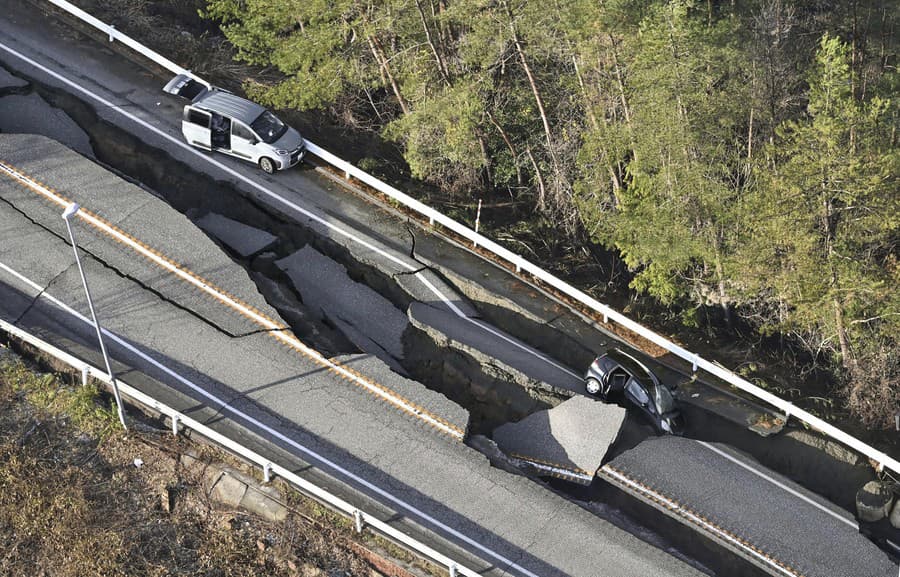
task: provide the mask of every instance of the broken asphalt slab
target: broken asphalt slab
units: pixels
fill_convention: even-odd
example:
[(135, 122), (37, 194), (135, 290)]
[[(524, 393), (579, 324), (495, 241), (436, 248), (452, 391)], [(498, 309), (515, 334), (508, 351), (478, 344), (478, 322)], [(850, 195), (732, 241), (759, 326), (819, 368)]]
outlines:
[[(625, 409), (581, 396), (576, 396), (551, 409), (536, 412), (515, 423), (509, 423), (497, 428), (492, 436), (499, 448), (512, 458), (532, 464), (544, 465), (573, 473), (570, 479), (586, 484), (591, 484), (595, 472), (602, 464), (609, 448), (618, 437), (626, 416)], [(553, 474), (551, 470), (547, 469), (538, 474)]]
[(14, 93), (29, 86), (29, 82), (12, 74), (0, 65), (0, 94), (6, 92), (10, 92)]
[[(0, 135), (0, 159), (27, 176), (40, 175), (38, 180), (67, 200), (72, 201), (136, 238), (144, 245), (158, 252), (183, 271), (200, 279), (203, 284), (214, 286), (281, 324), (277, 312), (268, 305), (253, 283), (244, 275), (229, 274), (235, 264), (213, 242), (187, 219), (164, 202), (131, 183), (125, 181), (53, 140), (42, 136), (24, 135)], [(132, 278), (180, 306), (192, 311), (230, 335), (237, 336), (261, 330), (263, 326), (236, 310), (223, 307), (222, 302), (182, 278), (163, 273), (156, 265), (148, 266), (149, 260), (120, 241), (111, 242), (108, 234), (77, 218), (73, 222), (79, 247), (127, 277)], [(63, 207), (8, 176), (0, 179), (0, 196), (30, 219), (62, 239), (68, 240), (65, 224), (61, 216)]]
[(435, 307), (415, 302), (410, 305), (408, 314), (414, 326), (429, 333), (440, 346), (457, 349), (473, 356), (485, 358), (485, 367), (494, 366), (509, 378), (526, 388), (538, 388), (567, 396), (583, 390), (582, 380), (568, 369), (550, 359), (546, 359), (516, 339), (501, 333), (489, 325), (484, 324), (475, 319), (463, 318)]
[[(870, 541), (861, 535), (852, 516), (818, 496), (777, 473), (765, 469), (752, 459), (724, 445), (700, 442), (685, 438), (666, 436), (648, 439), (613, 459), (601, 469), (598, 475), (618, 486), (644, 487), (650, 502), (693, 529), (700, 527), (692, 519), (700, 519), (749, 547), (747, 553), (757, 561), (761, 559), (773, 575), (783, 575), (777, 564), (806, 577), (896, 577), (898, 567)], [(678, 504), (674, 514), (660, 504), (669, 501)], [(629, 481), (623, 485), (621, 475)]]
[[(274, 263), (286, 273), (301, 296), (304, 304), (311, 312), (320, 314), (323, 319), (339, 320), (343, 323), (352, 327), (353, 331), (344, 331), (346, 336), (362, 350), (383, 358), (387, 362), (403, 358), (402, 335), (408, 323), (407, 316), (388, 300), (367, 286), (351, 279), (343, 266), (308, 245)], [(374, 342), (377, 348), (370, 346)]]
[(396, 373), (385, 363), (377, 357), (370, 355), (344, 355), (331, 359), (342, 366), (350, 368), (362, 374), (387, 387), (412, 403), (462, 431), (467, 431), (469, 423), (469, 413), (466, 409), (439, 393), (430, 390), (418, 382), (404, 377)]
[(248, 258), (268, 248), (277, 241), (277, 237), (267, 232), (215, 213), (210, 212), (196, 220), (196, 224), (209, 234), (216, 238), (243, 258)]
[(8, 73), (5, 69), (0, 68), (0, 94), (8, 93), (0, 97), (0, 133), (12, 134), (17, 133), (33, 133), (46, 135), (64, 143), (82, 155), (92, 158), (95, 156), (89, 137), (66, 113), (50, 104), (36, 93), (26, 93), (29, 83)]

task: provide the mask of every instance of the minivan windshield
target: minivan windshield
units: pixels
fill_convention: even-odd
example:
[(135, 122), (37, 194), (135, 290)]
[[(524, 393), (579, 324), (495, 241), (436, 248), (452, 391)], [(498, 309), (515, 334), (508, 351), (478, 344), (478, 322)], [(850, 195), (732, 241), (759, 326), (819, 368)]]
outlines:
[(252, 130), (266, 143), (271, 144), (278, 140), (287, 130), (287, 126), (271, 112), (266, 110), (255, 120), (251, 124)]
[(670, 390), (663, 385), (658, 385), (653, 387), (653, 392), (654, 400), (660, 415), (662, 415), (675, 409), (675, 402)]

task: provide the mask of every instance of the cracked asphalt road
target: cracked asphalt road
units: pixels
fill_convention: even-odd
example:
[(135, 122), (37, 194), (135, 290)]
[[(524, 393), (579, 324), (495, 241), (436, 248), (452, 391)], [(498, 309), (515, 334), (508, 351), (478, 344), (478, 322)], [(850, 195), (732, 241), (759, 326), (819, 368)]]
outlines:
[[(285, 174), (278, 177), (281, 181), (277, 182), (270, 178), (266, 177), (266, 179), (270, 185), (285, 189), (286, 193), (292, 192), (290, 187), (299, 185), (303, 188), (302, 193), (304, 198), (312, 198), (314, 203), (321, 201), (323, 206), (333, 206), (326, 202), (324, 197), (322, 196), (323, 192), (327, 195), (328, 191), (327, 186), (322, 186), (321, 183), (316, 183), (316, 178), (308, 175), (289, 175)], [(178, 118), (177, 114), (172, 115), (171, 106), (167, 105), (162, 106), (162, 114), (157, 114), (153, 109), (149, 102), (143, 102), (144, 108), (142, 109), (140, 103), (137, 109), (139, 114), (146, 113), (146, 117), (151, 118), (154, 122), (158, 122), (162, 121), (162, 125), (167, 127), (169, 131), (177, 134), (177, 129), (173, 129), (174, 125), (170, 124), (171, 118)], [(409, 245), (410, 241), (414, 245), (415, 241), (415, 236), (411, 240), (407, 237), (405, 240), (402, 234), (398, 233), (391, 234), (383, 230), (377, 231), (380, 241), (386, 239), (388, 245), (392, 245), (397, 252), (395, 254), (403, 254), (405, 246)], [(423, 290), (420, 285), (412, 286), (416, 281), (403, 266), (396, 266), (396, 261), (388, 259), (393, 265), (382, 262), (378, 263), (378, 268), (385, 270), (390, 270), (392, 265), (396, 269), (392, 273), (395, 278), (408, 277), (411, 284), (410, 292), (417, 290)], [(152, 275), (150, 277), (141, 279), (141, 283), (148, 287), (156, 286), (157, 295), (164, 296), (171, 287), (166, 282), (164, 278), (158, 278)], [(224, 323), (217, 327), (224, 331), (225, 336), (242, 335), (249, 335), (248, 340), (253, 340), (254, 330), (241, 332), (238, 327), (233, 327), (226, 324), (234, 321), (230, 319), (225, 321), (217, 319), (217, 322)], [(132, 88), (127, 90), (119, 90), (112, 95), (117, 98), (134, 97), (141, 98), (148, 93), (136, 88)], [(465, 299), (454, 294), (450, 296), (449, 302), (456, 306), (461, 308), (466, 306)], [(368, 258), (374, 262), (385, 257), (383, 255), (373, 251), (368, 251), (361, 260)], [(410, 257), (415, 261), (416, 265), (410, 266), (422, 266), (422, 262), (416, 256), (414, 246), (412, 246), (409, 253)], [(176, 151), (174, 155), (175, 156), (192, 163), (197, 163), (195, 159), (190, 158), (180, 151)], [(257, 387), (257, 391), (270, 390), (277, 389), (279, 385), (261, 385)], [(135, 214), (141, 212), (132, 207), (127, 215), (123, 216), (121, 222), (133, 217)], [(357, 250), (363, 253), (367, 251), (364, 247), (360, 249), (356, 244), (350, 242), (349, 250)], [(433, 280), (440, 281), (437, 275), (435, 275), (431, 269), (426, 269), (420, 276), (431, 273)], [(203, 359), (199, 356), (192, 359), (191, 365), (193, 366), (201, 363)], [(306, 223), (312, 227), (321, 227), (323, 223), (310, 221)], [(333, 423), (326, 429), (329, 435), (334, 433), (336, 428)], [(349, 215), (363, 209), (352, 207), (346, 211)], [(110, 118), (110, 110), (100, 112), (108, 121)], [(242, 167), (235, 164), (242, 173), (252, 173), (252, 169), (246, 170)], [(309, 392), (325, 390), (323, 387), (312, 387)], [(422, 297), (423, 302), (428, 302), (429, 298), (434, 298), (427, 295), (428, 291)], [(324, 228), (323, 232), (326, 236), (332, 233), (331, 229)], [(68, 67), (77, 66), (81, 63), (68, 62)], [(337, 412), (339, 416), (346, 416), (347, 412), (342, 410)], [(466, 311), (463, 316), (474, 316), (474, 313)], [(233, 178), (226, 174), (223, 177), (226, 181)], [(101, 75), (104, 74), (116, 74), (116, 72), (110, 72), (102, 71)], [(171, 231), (163, 231), (164, 235), (172, 234)], [(123, 270), (127, 268), (127, 263), (121, 265)], [(177, 301), (171, 300), (166, 304), (172, 304)], [(285, 177), (289, 176), (293, 179), (288, 181)], [(216, 316), (213, 314), (209, 314), (210, 319)], [(66, 60), (67, 56), (57, 57)], [(209, 274), (214, 275), (215, 271), (213, 269)], [(182, 297), (189, 303), (188, 297)], [(116, 85), (115, 80), (109, 85)], [(132, 278), (139, 279), (140, 277), (136, 275)], [(256, 194), (252, 191), (249, 191), (251, 195)], [(356, 254), (355, 258), (360, 257), (360, 254)], [(63, 68), (67, 65), (64, 61)], [(217, 172), (213, 168), (211, 172)], [(372, 231), (373, 236), (376, 231)], [(363, 216), (359, 213), (357, 216)], [(240, 401), (240, 395), (237, 400)], [(153, 140), (153, 136), (149, 139)], [(198, 330), (197, 334), (201, 334)]]
[[(84, 238), (84, 264), (102, 324), (221, 400), (212, 404), (175, 384), (185, 411), (192, 415), (211, 409), (206, 422), (220, 426), (241, 421), (234, 410), (273, 427), (367, 481), (400, 497), (409, 508), (398, 512), (415, 520), (417, 510), (500, 554), (502, 559), (516, 559), (524, 570), (537, 575), (591, 575), (597, 563), (610, 568), (610, 575), (697, 575), (692, 568), (526, 479), (494, 469), (479, 452), (434, 431), (263, 334), (231, 336), (247, 324), (234, 311), (214, 302), (199, 306), (204, 318), (185, 312), (183, 304), (209, 298), (184, 282), (175, 282), (162, 270), (102, 234), (90, 234), (82, 222), (77, 233)], [(0, 271), (0, 316), (17, 320), (21, 327), (99, 365), (100, 361), (89, 327), (61, 313), (46, 297), (54, 296), (86, 315), (87, 308), (71, 249), (59, 230), (61, 206), (36, 199), (36, 194), (4, 175), (0, 184), (0, 262), (36, 282), (46, 293), (27, 285), (6, 271)], [(144, 190), (108, 177), (106, 172), (50, 140), (35, 136), (0, 135), (0, 159), (23, 167), (26, 153), (34, 158), (28, 169), (64, 192), (69, 174), (81, 177), (69, 193), (88, 210), (105, 195), (114, 195), (122, 206), (141, 204), (149, 197)], [(244, 300), (261, 299), (245, 272), (221, 254), (212, 242), (197, 234), (189, 221), (155, 198), (141, 213), (153, 219), (136, 225), (136, 213), (118, 222), (133, 236), (148, 234), (162, 253), (191, 239), (190, 255), (200, 255), (210, 274), (219, 275), (235, 295)], [(167, 377), (115, 343), (109, 347), (117, 372), (125, 382), (142, 381), (141, 373), (162, 382)], [(411, 380), (405, 386), (433, 399), (432, 411), (450, 402)], [(577, 536), (587, 533), (598, 535), (601, 546), (586, 548)], [(558, 521), (552, 532), (540, 529), (554, 513)], [(506, 491), (490, 490), (500, 484)]]
[(752, 546), (759, 553), (789, 568), (789, 574), (810, 577), (895, 577), (899, 568), (868, 539), (860, 534), (852, 516), (789, 480), (770, 471), (760, 476), (758, 464), (724, 445), (698, 442), (690, 439), (667, 436), (648, 440), (612, 460), (608, 465), (682, 506)]

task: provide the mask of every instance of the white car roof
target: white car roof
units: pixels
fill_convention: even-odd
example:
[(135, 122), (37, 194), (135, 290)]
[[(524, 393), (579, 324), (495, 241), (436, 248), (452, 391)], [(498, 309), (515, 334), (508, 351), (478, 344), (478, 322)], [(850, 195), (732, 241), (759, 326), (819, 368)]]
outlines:
[(259, 117), (266, 109), (260, 105), (230, 93), (213, 89), (194, 102), (194, 106), (234, 119), (249, 125)]

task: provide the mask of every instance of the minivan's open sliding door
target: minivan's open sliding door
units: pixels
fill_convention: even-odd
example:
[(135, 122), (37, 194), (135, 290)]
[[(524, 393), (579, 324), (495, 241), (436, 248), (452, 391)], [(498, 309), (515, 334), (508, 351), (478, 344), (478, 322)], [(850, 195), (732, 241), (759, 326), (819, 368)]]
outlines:
[(209, 150), (212, 149), (211, 125), (212, 115), (208, 112), (194, 108), (189, 105), (184, 108), (182, 127), (182, 131), (185, 138), (190, 144)]

